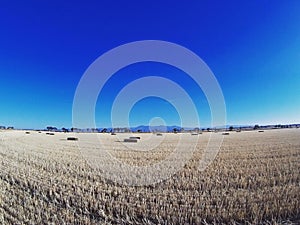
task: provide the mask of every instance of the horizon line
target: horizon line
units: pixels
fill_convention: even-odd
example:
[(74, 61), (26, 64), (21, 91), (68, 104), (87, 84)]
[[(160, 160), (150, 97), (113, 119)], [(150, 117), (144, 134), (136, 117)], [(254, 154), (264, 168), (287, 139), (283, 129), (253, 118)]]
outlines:
[(256, 125), (260, 126), (258, 127), (276, 126), (280, 125), (281, 126), (291, 126), (296, 125), (300, 126), (300, 122), (294, 122), (290, 123), (265, 123), (259, 124), (261, 123), (237, 124), (229, 124), (213, 126), (190, 126), (170, 125), (154, 125), (156, 126), (145, 125), (129, 126), (131, 127), (125, 126), (116, 126), (112, 127), (108, 126), (98, 127), (89, 127), (83, 128), (73, 127), (65, 128), (69, 126), (63, 126), (60, 128), (56, 127), (58, 126), (47, 126), (43, 128), (29, 128), (14, 126), (8, 125), (10, 126), (0, 125), (0, 130), (8, 130), (12, 128), (12, 129), (17, 130), (45, 130), (49, 127), (56, 128), (57, 130), (68, 129), (76, 129), (80, 130), (95, 129), (114, 129), (118, 128), (123, 129), (132, 129), (140, 127), (176, 127), (186, 129), (197, 129), (195, 128), (204, 129), (208, 129), (206, 128), (214, 129), (223, 128), (232, 126), (233, 128), (242, 127), (253, 127)]

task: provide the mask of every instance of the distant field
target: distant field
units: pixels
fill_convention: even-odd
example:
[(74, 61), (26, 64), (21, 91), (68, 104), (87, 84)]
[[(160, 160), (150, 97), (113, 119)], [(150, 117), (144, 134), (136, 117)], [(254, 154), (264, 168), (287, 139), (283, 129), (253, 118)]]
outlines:
[[(78, 148), (96, 151), (101, 150), (101, 145), (92, 138), (95, 134), (56, 133), (52, 135), (32, 131), (28, 134), (23, 131), (0, 131), (0, 224), (208, 224), (232, 224), (236, 223), (267, 224), (299, 224), (300, 220), (300, 129), (284, 129), (280, 130), (268, 130), (262, 133), (256, 131), (232, 132), (224, 137), (224, 141), (217, 158), (203, 173), (197, 170), (198, 163), (209, 138), (209, 133), (202, 133), (199, 137), (197, 149), (188, 164), (179, 172), (166, 181), (146, 187), (132, 187), (116, 184), (104, 178), (99, 171), (89, 166), (82, 156)], [(161, 137), (150, 134), (138, 134), (142, 138), (136, 143), (123, 144), (122, 140), (131, 135), (127, 134), (101, 134), (102, 145), (116, 158), (130, 165), (139, 166), (151, 165), (164, 159), (176, 147), (178, 136), (188, 146), (191, 140), (198, 137), (187, 134), (165, 134)], [(132, 145), (145, 151), (127, 150), (125, 145)], [(164, 140), (152, 151), (146, 149), (164, 138)], [(69, 136), (79, 137), (79, 141), (66, 141)], [(220, 133), (212, 133), (212, 135), (223, 135)]]

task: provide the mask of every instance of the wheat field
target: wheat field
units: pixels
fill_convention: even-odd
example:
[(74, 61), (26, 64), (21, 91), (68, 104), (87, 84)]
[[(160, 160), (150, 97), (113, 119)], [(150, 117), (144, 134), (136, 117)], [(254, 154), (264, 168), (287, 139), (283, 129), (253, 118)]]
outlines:
[[(150, 134), (138, 134), (142, 138), (138, 142), (125, 144), (121, 141), (130, 134), (118, 134), (114, 136), (100, 133), (101, 145), (92, 138), (94, 134), (55, 133), (55, 135), (47, 135), (43, 132), (29, 131), (0, 131), (0, 224), (300, 224), (300, 129), (281, 129), (279, 130), (267, 130), (262, 133), (256, 131), (230, 132), (230, 135), (226, 135), (218, 155), (211, 165), (204, 172), (198, 171), (198, 164), (210, 135), (223, 135), (219, 133), (204, 133), (196, 137), (189, 134), (165, 134), (161, 137)], [(197, 147), (192, 157), (184, 167), (170, 178), (162, 182), (146, 186), (128, 186), (115, 183), (103, 177), (100, 170), (92, 167), (84, 158), (81, 151), (90, 150), (100, 151), (104, 147), (112, 156), (129, 165), (138, 166), (148, 166), (165, 159), (175, 148), (179, 135), (186, 146), (194, 138), (199, 138)], [(155, 143), (159, 142), (154, 149), (147, 151), (128, 149), (126, 145), (133, 145), (139, 148), (146, 149)], [(77, 136), (79, 141), (66, 141), (69, 136)]]

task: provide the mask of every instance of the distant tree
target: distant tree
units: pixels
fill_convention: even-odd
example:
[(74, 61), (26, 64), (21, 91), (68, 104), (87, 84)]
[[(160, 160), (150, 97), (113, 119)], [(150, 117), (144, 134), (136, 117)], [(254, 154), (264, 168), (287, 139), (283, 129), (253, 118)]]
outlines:
[(256, 124), (253, 129), (256, 130), (260, 128), (261, 127), (257, 124)]
[(208, 131), (206, 132), (210, 132), (210, 128), (205, 129)]
[(229, 131), (232, 131), (233, 130), (233, 126), (230, 126), (229, 129)]
[(49, 127), (51, 126), (47, 127), (47, 130), (50, 131), (55, 131), (59, 130), (55, 127)]
[(143, 131), (140, 129), (138, 129), (137, 132), (140, 133)]
[(58, 129), (56, 127), (48, 126), (47, 125), (46, 130), (51, 131), (57, 131)]
[(61, 132), (67, 133), (68, 131), (69, 130), (63, 127), (61, 130), (63, 131)]
[(101, 133), (107, 133), (107, 128), (105, 128), (101, 130)]
[(80, 130), (77, 128), (72, 127), (70, 130), (72, 131), (70, 132), (78, 132)]
[(173, 133), (177, 133), (178, 131), (178, 129), (177, 128), (173, 128)]

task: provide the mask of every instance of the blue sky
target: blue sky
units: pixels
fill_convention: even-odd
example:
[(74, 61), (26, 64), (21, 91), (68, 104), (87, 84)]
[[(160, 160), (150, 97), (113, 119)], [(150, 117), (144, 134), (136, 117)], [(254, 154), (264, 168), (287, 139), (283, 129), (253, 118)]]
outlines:
[[(2, 1), (0, 8), (0, 105), (0, 125), (13, 126), (20, 128), (43, 128), (49, 125), (60, 127), (72, 127), (72, 106), (74, 94), (81, 77), (90, 64), (97, 58), (108, 50), (129, 42), (143, 40), (162, 40), (176, 43), (189, 49), (202, 58), (214, 73), (222, 89), (225, 98), (228, 124), (300, 123), (300, 13), (300, 2), (296, 0), (285, 1), (206, 1), (195, 0), (186, 2), (182, 1), (85, 1), (80, 3), (72, 1)], [(100, 94), (96, 110), (97, 127), (110, 126), (110, 108), (114, 98), (124, 85), (136, 78), (156, 74), (172, 79), (181, 85), (192, 96), (197, 107), (202, 126), (208, 126), (210, 122), (209, 107), (201, 90), (181, 72), (169, 66), (152, 63), (127, 66), (113, 76)], [(130, 124), (147, 124), (154, 116), (163, 117), (170, 126), (180, 122), (178, 116), (171, 105), (158, 98), (146, 98), (137, 103), (130, 114)]]

